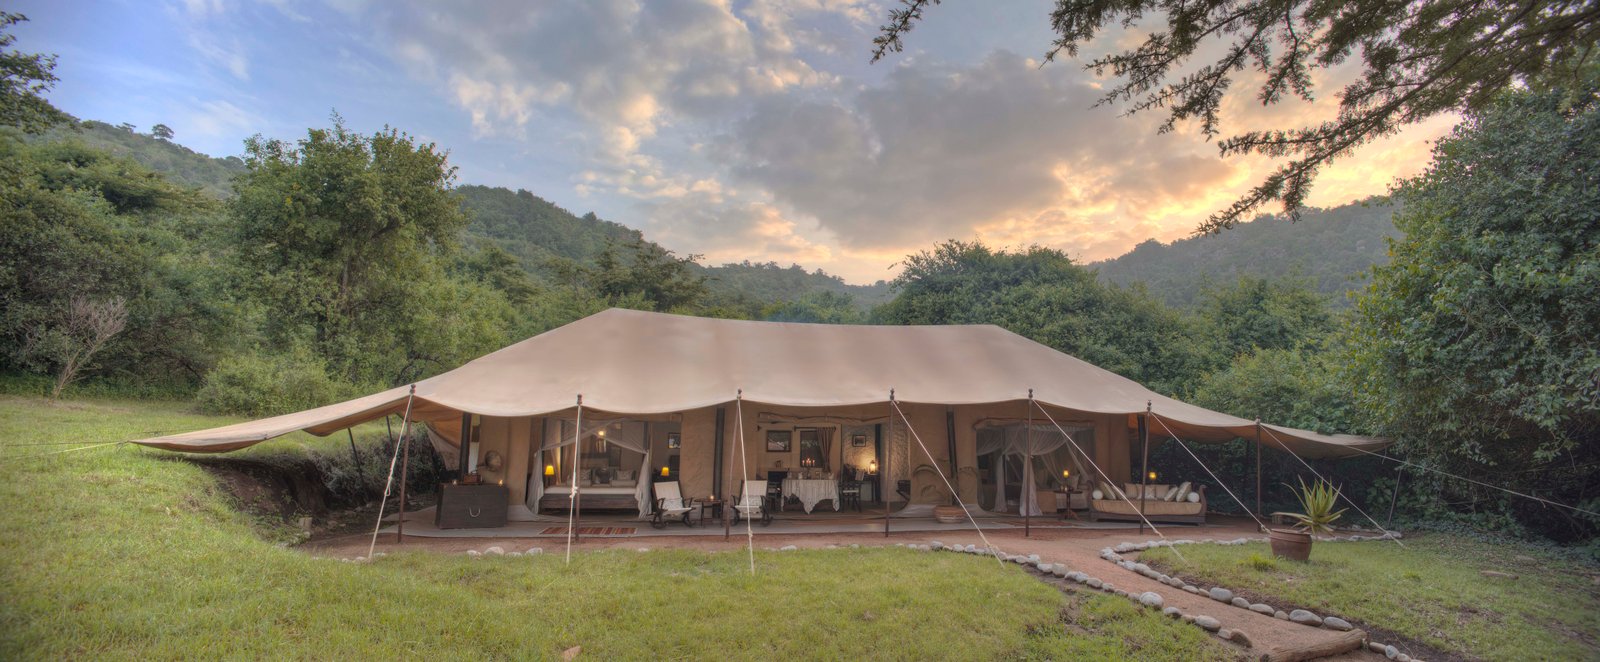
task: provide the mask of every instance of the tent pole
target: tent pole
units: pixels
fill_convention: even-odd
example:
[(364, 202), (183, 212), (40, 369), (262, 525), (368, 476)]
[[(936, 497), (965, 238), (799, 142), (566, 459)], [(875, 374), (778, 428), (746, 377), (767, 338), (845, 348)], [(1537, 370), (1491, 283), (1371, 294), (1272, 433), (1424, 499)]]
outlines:
[(471, 426), (471, 414), (463, 411), (461, 425), (460, 442), (458, 446), (458, 479), (464, 480), (468, 471), (468, 464), (470, 460)]
[(894, 422), (893, 410), (894, 406), (895, 391), (891, 388), (889, 396), (890, 407), (889, 418), (889, 432), (888, 439), (884, 446), (884, 456), (880, 471), (881, 475), (880, 482), (884, 487), (883, 491), (884, 507), (884, 534), (887, 538), (890, 533), (890, 496), (892, 476), (890, 469), (890, 460), (892, 453)]
[(1261, 433), (1261, 424), (1259, 416), (1255, 421), (1256, 443), (1255, 465), (1256, 473), (1256, 513), (1258, 518), (1264, 517), (1263, 508), (1262, 481), (1262, 459), (1263, 447)]
[(1392, 496), (1388, 514), (1383, 528), (1387, 530), (1391, 523), (1398, 497), (1403, 472), (1404, 464), (1396, 467), (1395, 487)]
[[(1140, 485), (1140, 499), (1139, 508), (1141, 513), (1146, 512), (1146, 498), (1148, 474), (1148, 451), (1149, 441), (1148, 416), (1151, 410), (1151, 403), (1147, 400), (1147, 412), (1138, 418), (1138, 428), (1141, 439), (1142, 453), (1142, 459)], [(1142, 520), (1140, 526), (1140, 533), (1144, 532)]]
[[(569, 525), (567, 529), (566, 563), (570, 564), (571, 552), (571, 545), (576, 535), (576, 530), (579, 522), (578, 517), (579, 493), (578, 468), (581, 463), (582, 396), (578, 393), (576, 401), (576, 407), (574, 437), (574, 454), (569, 495)], [(641, 476), (640, 481), (645, 478)]]
[[(718, 484), (717, 496), (727, 495), (726, 486), (726, 477), (727, 469), (724, 465), (725, 447), (725, 407), (720, 407), (716, 410), (714, 435), (715, 451), (714, 458)], [(722, 521), (724, 525), (724, 542), (730, 540), (731, 532), (730, 512), (732, 505), (732, 496), (723, 497), (723, 505), (721, 509)]]
[(403, 537), (404, 521), (406, 510), (407, 484), (407, 477), (409, 465), (409, 453), (410, 425), (408, 421), (403, 427), (401, 445), (401, 474), (396, 540), (397, 545), (403, 543)]
[[(1023, 511), (1025, 528), (1025, 537), (1031, 537), (1031, 510), (1028, 503), (1030, 496), (1036, 500), (1036, 491), (1032, 485), (1024, 481), (1019, 490), (1019, 508)], [(1030, 476), (1032, 446), (1031, 439), (1033, 420), (1033, 407), (1029, 406), (1026, 420), (1025, 435), (1025, 441), (1026, 451), (1023, 455), (1024, 468), (1023, 476)], [(1029, 403), (1033, 402), (1033, 389), (1029, 388)]]
[(352, 428), (346, 428), (352, 455), (359, 481), (364, 484), (364, 471), (361, 465), (361, 459), (353, 439), (353, 433)]

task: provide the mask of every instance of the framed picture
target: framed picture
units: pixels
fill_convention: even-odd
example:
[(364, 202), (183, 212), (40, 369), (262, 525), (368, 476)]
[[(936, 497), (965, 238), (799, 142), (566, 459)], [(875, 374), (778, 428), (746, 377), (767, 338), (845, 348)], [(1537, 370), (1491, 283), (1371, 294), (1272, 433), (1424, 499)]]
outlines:
[(853, 447), (865, 447), (867, 444), (867, 436), (864, 434), (853, 434), (851, 442)]
[(680, 449), (681, 445), (681, 433), (677, 432), (669, 432), (667, 436), (667, 447), (670, 449)]
[(766, 450), (769, 452), (790, 452), (792, 448), (792, 441), (793, 431), (789, 430), (768, 430), (766, 436)]

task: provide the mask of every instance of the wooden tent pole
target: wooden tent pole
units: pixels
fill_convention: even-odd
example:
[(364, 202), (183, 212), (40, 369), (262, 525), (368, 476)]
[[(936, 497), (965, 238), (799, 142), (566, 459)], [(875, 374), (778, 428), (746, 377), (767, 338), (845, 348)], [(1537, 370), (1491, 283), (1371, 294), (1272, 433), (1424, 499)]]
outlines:
[[(1140, 416), (1138, 423), (1142, 449), (1142, 459), (1140, 485), (1140, 501), (1139, 508), (1141, 513), (1146, 513), (1146, 498), (1148, 475), (1148, 460), (1149, 440), (1148, 417), (1151, 410), (1151, 403), (1147, 401), (1147, 413)], [(1144, 525), (1141, 519), (1140, 529), (1142, 535)]]
[(403, 543), (403, 534), (407, 494), (409, 458), (409, 441), (410, 437), (408, 424), (401, 440), (402, 447), (401, 454), (401, 479), (400, 484), (396, 544)]
[[(1030, 468), (1033, 448), (1031, 442), (1033, 419), (1032, 415), (1033, 409), (1033, 389), (1029, 388), (1028, 396), (1029, 402), (1025, 431), (1025, 452), (1022, 459), (1025, 464), (1023, 476), (1031, 476)], [(1025, 537), (1031, 537), (1031, 514), (1027, 502), (1031, 496), (1036, 499), (1036, 491), (1033, 485), (1023, 482), (1019, 495), (1019, 507), (1023, 511), (1025, 528)]]
[(889, 434), (884, 446), (884, 453), (883, 462), (880, 471), (882, 475), (880, 482), (884, 487), (884, 533), (887, 538), (890, 532), (890, 506), (891, 498), (889, 494), (893, 488), (889, 486), (894, 477), (890, 471), (893, 439), (894, 435), (894, 391), (892, 388), (889, 395), (890, 408), (889, 413)]
[[(714, 436), (717, 477), (719, 484), (719, 495), (723, 500), (723, 506), (721, 510), (722, 519), (724, 526), (724, 540), (729, 541), (731, 534), (730, 512), (736, 497), (728, 494), (726, 488), (726, 484), (731, 467), (726, 466), (723, 459), (726, 454), (725, 424), (726, 412), (725, 407), (719, 407), (716, 412)], [(738, 488), (743, 491), (743, 484)], [(736, 498), (742, 498), (742, 493)]]
[(582, 441), (581, 430), (582, 397), (580, 393), (577, 402), (577, 411), (575, 427), (575, 454), (573, 472), (573, 487), (572, 520), (572, 537), (574, 541), (581, 542), (581, 490), (578, 475), (581, 465)]
[(1256, 474), (1256, 495), (1256, 513), (1258, 518), (1264, 517), (1263, 508), (1262, 481), (1262, 461), (1263, 447), (1261, 433), (1261, 423), (1259, 417), (1255, 420), (1256, 442), (1256, 460), (1255, 464)]
[(365, 483), (364, 470), (361, 465), (361, 459), (354, 441), (352, 428), (346, 428), (353, 460), (354, 462), (358, 477), (361, 483)]

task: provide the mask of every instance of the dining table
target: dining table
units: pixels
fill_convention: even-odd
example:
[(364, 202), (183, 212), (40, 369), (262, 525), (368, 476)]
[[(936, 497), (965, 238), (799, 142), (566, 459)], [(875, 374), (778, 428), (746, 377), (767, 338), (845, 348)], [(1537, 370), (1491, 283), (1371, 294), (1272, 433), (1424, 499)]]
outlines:
[(806, 513), (810, 514), (816, 504), (825, 500), (832, 500), (836, 512), (840, 509), (838, 494), (838, 481), (832, 478), (821, 479), (785, 478), (782, 485), (783, 494), (785, 498), (793, 497), (800, 501)]

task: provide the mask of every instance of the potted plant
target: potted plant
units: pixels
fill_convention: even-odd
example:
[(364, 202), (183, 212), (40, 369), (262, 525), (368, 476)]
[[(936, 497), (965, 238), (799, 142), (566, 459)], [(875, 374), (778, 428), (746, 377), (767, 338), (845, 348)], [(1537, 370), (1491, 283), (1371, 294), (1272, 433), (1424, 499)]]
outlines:
[(1332, 524), (1342, 516), (1344, 509), (1335, 510), (1341, 491), (1329, 483), (1319, 480), (1308, 486), (1302, 479), (1296, 496), (1300, 503), (1302, 512), (1288, 514), (1297, 520), (1294, 530), (1269, 528), (1269, 538), (1273, 555), (1304, 562), (1309, 559), (1314, 534), (1324, 534), (1332, 531)]

